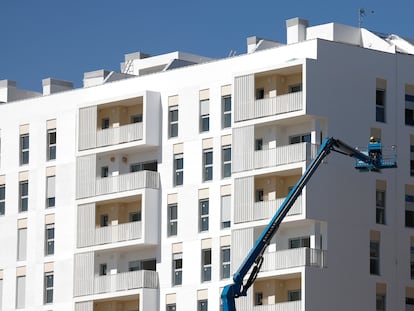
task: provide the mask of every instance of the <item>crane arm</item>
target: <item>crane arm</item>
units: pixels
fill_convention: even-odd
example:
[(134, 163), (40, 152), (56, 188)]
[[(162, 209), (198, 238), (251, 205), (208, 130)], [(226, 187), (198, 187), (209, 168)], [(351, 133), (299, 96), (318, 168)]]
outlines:
[[(369, 154), (365, 154), (341, 141), (332, 137), (329, 137), (324, 140), (315, 157), (308, 166), (306, 170), (299, 180), (291, 190), (288, 195), (271, 220), (265, 229), (256, 241), (255, 244), (239, 268), (233, 276), (234, 283), (225, 286), (222, 292), (223, 311), (235, 311), (235, 298), (247, 295), (247, 291), (254, 282), (260, 270), (263, 260), (263, 255), (271, 240), (277, 231), (282, 221), (301, 193), (307, 183), (327, 155), (332, 151), (340, 153), (352, 157), (365, 164), (367, 169), (379, 171), (382, 168), (392, 167), (388, 165), (383, 166), (381, 162)], [(243, 282), (250, 269), (252, 269), (249, 277), (245, 283)]]

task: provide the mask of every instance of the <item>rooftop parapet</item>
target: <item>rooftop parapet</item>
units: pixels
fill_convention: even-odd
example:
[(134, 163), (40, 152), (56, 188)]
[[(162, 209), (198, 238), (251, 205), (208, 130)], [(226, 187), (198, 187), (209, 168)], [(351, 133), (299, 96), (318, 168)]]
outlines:
[(41, 96), (41, 94), (37, 92), (30, 91), (17, 89), (17, 85), (16, 81), (10, 80), (1, 80), (0, 83), (0, 103), (6, 103), (19, 100), (35, 97)]
[(70, 90), (74, 88), (73, 82), (61, 80), (51, 78), (47, 78), (42, 80), (43, 94), (44, 95), (48, 95), (64, 91)]

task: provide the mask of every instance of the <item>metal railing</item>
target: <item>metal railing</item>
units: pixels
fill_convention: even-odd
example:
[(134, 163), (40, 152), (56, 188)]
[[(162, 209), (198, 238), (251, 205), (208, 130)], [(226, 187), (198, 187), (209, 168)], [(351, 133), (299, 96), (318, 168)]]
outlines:
[(288, 93), (290, 94), (279, 95), (274, 97), (255, 100), (254, 105), (254, 115), (250, 118), (257, 118), (274, 115), (291, 112), (303, 109), (303, 92)]
[[(274, 216), (275, 213), (281, 205), (286, 198), (280, 198), (280, 199), (265, 201), (255, 202), (253, 206), (253, 219), (249, 219), (246, 221), (253, 221), (265, 219), (268, 219)], [(289, 211), (287, 216), (300, 215), (302, 212), (302, 199), (301, 195), (296, 201)]]
[(143, 122), (135, 123), (104, 129), (98, 129), (96, 133), (96, 147), (108, 146), (109, 145), (114, 145), (143, 139)]
[(96, 228), (95, 231), (95, 245), (113, 243), (135, 239), (141, 238), (142, 234), (142, 221), (132, 222), (123, 224), (113, 225), (104, 227)]

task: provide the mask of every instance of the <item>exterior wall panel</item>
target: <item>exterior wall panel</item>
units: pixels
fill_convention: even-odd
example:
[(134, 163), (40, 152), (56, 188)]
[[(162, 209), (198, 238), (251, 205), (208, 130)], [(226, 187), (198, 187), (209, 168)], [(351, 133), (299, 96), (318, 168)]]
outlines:
[(251, 176), (243, 178), (238, 178), (234, 180), (234, 188), (236, 189), (234, 197), (234, 222), (237, 223), (248, 221), (249, 219), (253, 219), (253, 215), (254, 211), (253, 212), (254, 192), (254, 176)]
[(74, 258), (74, 295), (75, 297), (83, 295), (88, 295), (93, 294), (94, 288), (94, 252), (88, 252), (86, 253), (76, 254)]
[(97, 106), (92, 106), (79, 109), (79, 150), (83, 150), (97, 147), (96, 146), (97, 118)]
[(245, 126), (247, 127), (235, 128), (233, 129), (232, 138), (232, 153), (233, 151), (232, 168), (233, 172), (238, 172), (253, 169), (254, 163), (254, 126)]
[(96, 155), (92, 154), (87, 156), (79, 157), (77, 159), (76, 190), (77, 198), (81, 198), (95, 195), (96, 165)]
[(235, 116), (234, 118), (235, 122), (242, 121), (251, 118), (252, 115), (254, 115), (254, 98), (255, 94), (254, 83), (254, 74), (249, 75), (241, 76), (235, 78), (234, 88), (235, 92), (234, 97), (234, 106)]

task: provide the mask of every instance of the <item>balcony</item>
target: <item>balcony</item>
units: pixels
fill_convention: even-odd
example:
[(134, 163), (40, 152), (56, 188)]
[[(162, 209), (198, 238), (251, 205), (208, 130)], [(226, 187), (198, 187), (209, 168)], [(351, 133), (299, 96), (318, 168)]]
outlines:
[[(268, 219), (274, 216), (275, 213), (281, 205), (286, 198), (281, 198), (275, 200), (256, 202), (253, 205), (253, 218), (245, 220), (248, 221), (253, 221), (265, 219)], [(302, 214), (302, 202), (301, 197), (299, 197), (289, 211), (287, 216), (291, 216), (298, 215)]]
[(159, 187), (159, 173), (150, 171), (140, 171), (136, 172), (102, 178), (97, 178), (96, 183), (96, 190), (95, 195), (101, 195), (125, 191), (147, 188), (158, 189)]
[(282, 146), (273, 149), (263, 150), (259, 150), (254, 152), (254, 169), (270, 167), (284, 165), (292, 163), (304, 161), (309, 160), (313, 158), (316, 152), (316, 146), (309, 143), (304, 142), (300, 143)]
[(263, 311), (300, 311), (302, 310), (301, 305), (301, 301), (299, 300), (297, 301), (283, 302), (274, 304), (260, 305), (254, 306), (253, 309), (246, 309), (244, 310)]
[[(159, 189), (159, 173), (151, 171), (139, 171), (137, 172), (127, 173), (113, 176), (93, 178), (93, 174), (87, 172), (78, 174), (77, 193), (77, 199), (85, 198), (94, 196), (103, 195), (147, 188), (154, 189)], [(78, 167), (78, 171), (82, 170)]]
[(143, 122), (138, 122), (140, 123), (135, 123), (122, 126), (105, 129), (98, 129), (96, 133), (96, 147), (100, 147), (135, 141), (142, 140), (143, 138)]
[(79, 117), (78, 128), (79, 136), (78, 145), (79, 151), (133, 142), (137, 142), (141, 145), (155, 146), (159, 146), (160, 118), (160, 93), (146, 91), (141, 93), (141, 95), (129, 98), (108, 102), (99, 103), (98, 105), (79, 108)]
[(94, 280), (94, 288), (93, 293), (96, 294), (107, 293), (135, 289), (146, 288), (150, 288), (154, 289), (158, 288), (158, 275), (156, 271), (140, 270), (142, 271), (136, 271), (113, 274), (102, 276), (96, 276)]
[(102, 227), (95, 229), (94, 240), (94, 245), (113, 243), (137, 239), (140, 239), (142, 235), (142, 222), (140, 221), (133, 222), (124, 224)]
[(303, 92), (297, 92), (261, 99), (256, 99), (254, 102), (253, 115), (247, 119), (253, 119), (270, 116), (282, 114), (297, 111), (303, 109)]
[(306, 266), (310, 267), (327, 268), (326, 251), (324, 250), (308, 248), (296, 248), (294, 249), (282, 250), (270, 253), (264, 253), (264, 261), (261, 270), (262, 272), (269, 271), (298, 267)]

